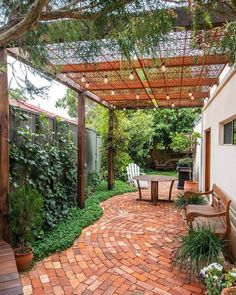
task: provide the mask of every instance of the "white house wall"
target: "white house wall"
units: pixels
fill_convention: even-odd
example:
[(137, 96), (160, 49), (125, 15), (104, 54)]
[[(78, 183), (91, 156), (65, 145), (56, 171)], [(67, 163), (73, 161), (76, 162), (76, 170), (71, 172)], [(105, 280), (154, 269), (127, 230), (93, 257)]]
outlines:
[[(203, 110), (202, 122), (204, 135), (206, 130), (211, 129), (211, 175), (210, 179), (211, 185), (215, 183), (221, 188), (232, 201), (231, 217), (232, 229), (232, 237), (233, 251), (236, 258), (236, 145), (223, 145), (221, 137), (222, 133), (221, 123), (230, 119), (236, 118), (236, 74), (235, 69), (231, 69), (231, 70), (221, 83), (213, 96)], [(202, 165), (201, 187), (204, 187), (204, 165)], [(204, 147), (203, 149), (203, 164), (204, 162)], [(205, 142), (202, 146), (205, 147)]]
[[(194, 156), (193, 171), (193, 179), (196, 181), (201, 182), (201, 159), (202, 155), (201, 151), (202, 145), (202, 138), (198, 138), (200, 139), (197, 139), (197, 143), (195, 152)], [(200, 134), (202, 133), (202, 121), (200, 117), (199, 119), (194, 125), (194, 132), (196, 132)]]

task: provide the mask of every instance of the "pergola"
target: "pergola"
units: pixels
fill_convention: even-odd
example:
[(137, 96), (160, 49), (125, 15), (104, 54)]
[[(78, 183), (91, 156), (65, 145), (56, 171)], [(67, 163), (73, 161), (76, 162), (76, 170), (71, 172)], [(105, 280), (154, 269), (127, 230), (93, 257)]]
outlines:
[[(202, 107), (204, 103), (204, 99), (208, 98), (211, 86), (217, 84), (221, 73), (228, 61), (227, 57), (217, 49), (217, 45), (224, 32), (220, 30), (211, 30), (207, 35), (205, 30), (199, 30), (199, 43), (197, 47), (193, 47), (190, 26), (192, 20), (188, 17), (183, 18), (183, 14), (179, 13), (179, 22), (186, 30), (175, 30), (167, 35), (158, 45), (155, 49), (155, 56), (147, 55), (143, 56), (138, 49), (133, 53), (132, 60), (126, 61), (116, 47), (111, 51), (107, 49), (105, 40), (104, 49), (96, 55), (82, 57), (78, 53), (79, 42), (67, 43), (60, 43), (53, 45), (48, 45), (49, 55), (48, 66), (44, 73), (51, 75), (55, 68), (60, 71), (54, 76), (60, 82), (76, 91), (78, 95), (78, 192), (77, 196), (78, 204), (83, 209), (85, 205), (85, 99), (87, 97), (109, 109), (108, 164), (108, 188), (113, 189), (113, 149), (112, 145), (113, 129), (113, 118), (114, 110), (163, 108)], [(7, 71), (0, 73), (0, 91), (1, 95), (0, 108), (0, 188), (2, 223), (1, 222), (3, 239), (8, 240), (8, 203), (9, 181), (9, 166), (8, 159), (9, 155), (8, 138), (8, 118)], [(7, 49), (7, 53), (24, 62), (30, 64), (26, 54), (21, 52), (18, 48)], [(0, 61), (6, 64), (6, 51), (0, 50)], [(216, 26), (224, 22), (217, 17), (212, 24)], [(203, 41), (207, 38), (207, 42)]]

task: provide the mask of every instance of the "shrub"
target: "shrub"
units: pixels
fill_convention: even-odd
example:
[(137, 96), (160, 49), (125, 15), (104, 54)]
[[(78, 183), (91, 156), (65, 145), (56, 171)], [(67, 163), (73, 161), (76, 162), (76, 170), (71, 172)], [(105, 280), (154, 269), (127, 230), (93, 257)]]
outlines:
[(174, 203), (177, 208), (179, 209), (183, 209), (187, 206), (186, 205), (192, 204), (197, 205), (203, 205), (207, 204), (207, 199), (203, 196), (192, 193), (194, 194), (188, 197), (185, 197), (184, 194), (180, 193), (177, 197)]
[(26, 243), (32, 243), (35, 237), (39, 233), (42, 228), (43, 220), (43, 197), (38, 191), (33, 188), (29, 186), (24, 186), (17, 189), (10, 197), (10, 224), (11, 230), (14, 235), (15, 242), (21, 246), (22, 251), (24, 250)]
[(180, 247), (176, 251), (173, 263), (181, 268), (190, 268), (190, 274), (198, 274), (203, 267), (208, 265), (211, 263), (219, 261), (219, 257), (224, 247), (223, 243), (213, 232), (210, 227), (199, 227), (196, 229), (191, 229), (187, 235), (182, 237)]

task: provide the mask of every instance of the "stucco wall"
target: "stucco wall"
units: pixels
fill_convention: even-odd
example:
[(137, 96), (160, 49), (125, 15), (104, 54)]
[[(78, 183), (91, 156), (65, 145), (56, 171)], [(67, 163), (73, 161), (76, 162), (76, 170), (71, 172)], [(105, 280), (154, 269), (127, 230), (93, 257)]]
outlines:
[[(202, 121), (203, 125), (203, 132), (211, 127), (211, 176), (210, 178), (211, 184), (216, 183), (228, 196), (232, 201), (231, 217), (232, 229), (232, 241), (235, 258), (236, 256), (236, 145), (223, 145), (221, 140), (222, 132), (221, 123), (231, 118), (236, 118), (236, 76), (235, 69), (232, 69), (218, 87), (218, 89), (203, 110), (203, 117)], [(203, 188), (204, 186), (204, 164), (202, 167), (202, 177), (201, 182)], [(203, 148), (203, 163), (205, 157)], [(206, 146), (203, 142), (203, 147)]]
[[(193, 171), (193, 179), (199, 182), (201, 182), (201, 159), (202, 155), (201, 151), (202, 147), (202, 138), (199, 138), (197, 141), (197, 143), (194, 156)], [(198, 122), (195, 122), (193, 130), (198, 133), (201, 134), (202, 132), (202, 121), (200, 117), (197, 121)]]

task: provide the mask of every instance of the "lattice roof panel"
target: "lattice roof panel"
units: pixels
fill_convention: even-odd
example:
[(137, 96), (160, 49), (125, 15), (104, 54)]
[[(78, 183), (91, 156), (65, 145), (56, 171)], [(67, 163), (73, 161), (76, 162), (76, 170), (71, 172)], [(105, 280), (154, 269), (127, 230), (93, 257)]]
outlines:
[[(218, 42), (222, 35), (222, 32), (216, 31), (212, 33), (200, 31), (196, 38), (198, 46), (193, 47), (192, 34), (189, 30), (180, 32), (172, 32), (160, 42), (158, 46), (151, 48), (149, 54), (142, 55), (138, 48), (134, 54), (131, 62), (125, 61), (121, 54), (117, 45), (104, 41), (102, 50), (93, 53), (88, 50), (83, 42), (67, 44), (60, 44), (49, 48), (49, 58), (52, 65), (59, 66), (60, 71), (86, 90), (92, 92), (103, 100), (118, 108), (149, 108), (158, 106), (163, 107), (170, 107), (174, 104), (177, 107), (188, 107), (203, 106), (203, 101), (209, 94), (210, 87), (217, 83), (220, 74), (229, 60), (222, 54), (217, 46)], [(85, 78), (85, 82), (80, 81), (83, 76)], [(105, 77), (109, 80), (105, 82)], [(193, 94), (191, 98), (189, 93)], [(133, 79), (130, 78), (132, 73)]]

